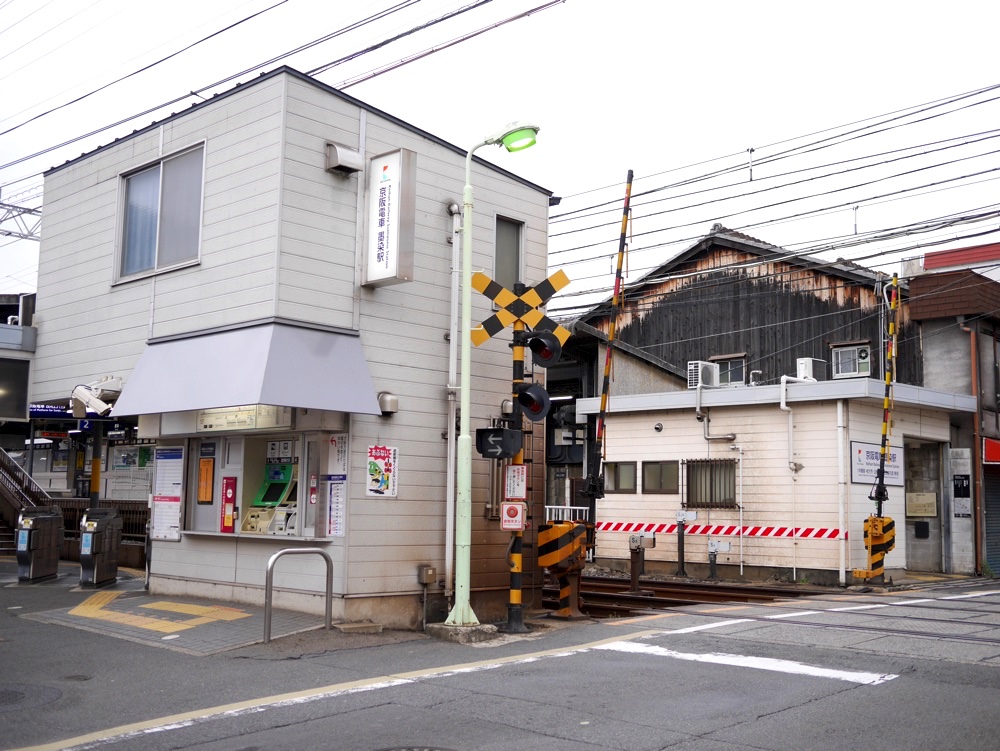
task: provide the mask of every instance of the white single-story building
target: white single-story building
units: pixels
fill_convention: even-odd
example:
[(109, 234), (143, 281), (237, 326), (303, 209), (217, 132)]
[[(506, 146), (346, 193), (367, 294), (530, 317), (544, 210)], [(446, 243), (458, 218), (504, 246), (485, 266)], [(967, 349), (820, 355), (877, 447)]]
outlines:
[[(852, 570), (868, 567), (863, 537), (863, 521), (876, 510), (870, 497), (879, 467), (886, 386), (871, 377), (818, 381), (785, 377), (780, 384), (710, 388), (610, 397), (604, 443), (605, 496), (597, 501), (595, 561), (618, 568), (629, 565), (629, 535), (655, 535), (655, 546), (644, 550), (646, 569), (672, 574), (678, 570), (677, 522), (680, 514), (685, 520), (685, 571), (692, 575), (706, 575), (711, 542), (719, 576), (850, 584)], [(895, 548), (885, 557), (885, 568), (971, 574), (975, 572), (972, 504), (952, 477), (970, 474), (971, 450), (952, 448), (958, 421), (976, 410), (975, 397), (898, 384), (893, 386), (884, 477), (889, 496), (882, 513), (896, 522)], [(578, 420), (599, 413), (600, 398), (577, 400)]]

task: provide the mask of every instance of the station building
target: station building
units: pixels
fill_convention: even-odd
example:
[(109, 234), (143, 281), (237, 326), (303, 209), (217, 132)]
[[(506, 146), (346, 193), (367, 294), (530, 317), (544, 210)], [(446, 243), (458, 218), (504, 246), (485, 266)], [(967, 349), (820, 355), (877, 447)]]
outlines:
[[(36, 313), (37, 343), (32, 370), (32, 402), (65, 405), (74, 388), (112, 375), (123, 383), (111, 416), (135, 433), (117, 443), (143, 446), (151, 483), (150, 591), (261, 603), (268, 559), (281, 548), (319, 547), (333, 558), (334, 617), (410, 628), (420, 623), (425, 594), (443, 611), (453, 585), (459, 238), (466, 151), (289, 68), (281, 68), (47, 171)], [(549, 191), (478, 158), (472, 159), (474, 266), (510, 289), (518, 280), (530, 286), (545, 279)], [(504, 553), (510, 534), (500, 531), (495, 462), (473, 457), (472, 605), (481, 619), (505, 613), (509, 575)], [(498, 336), (472, 353), (472, 429), (489, 426), (510, 396), (510, 350)], [(276, 565), (274, 606), (323, 613), (326, 566), (320, 555), (285, 558)], [(540, 517), (544, 441), (526, 447)], [(483, 321), (494, 311), (488, 298), (473, 295), (472, 321)], [(526, 546), (526, 589), (532, 589), (533, 548)]]

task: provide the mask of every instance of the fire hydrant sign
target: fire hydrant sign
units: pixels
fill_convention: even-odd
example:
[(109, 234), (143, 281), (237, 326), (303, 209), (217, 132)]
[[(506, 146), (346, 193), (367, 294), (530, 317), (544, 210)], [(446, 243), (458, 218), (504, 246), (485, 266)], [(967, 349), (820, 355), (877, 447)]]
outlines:
[(526, 500), (527, 475), (528, 465), (508, 465), (506, 469), (505, 496), (507, 500)]
[(523, 531), (525, 528), (525, 504), (519, 501), (514, 502), (505, 502), (501, 504), (501, 531)]

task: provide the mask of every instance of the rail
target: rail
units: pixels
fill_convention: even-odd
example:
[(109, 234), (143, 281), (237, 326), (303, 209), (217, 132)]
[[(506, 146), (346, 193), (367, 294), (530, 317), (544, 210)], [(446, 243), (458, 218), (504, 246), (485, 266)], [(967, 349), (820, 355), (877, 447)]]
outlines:
[(267, 564), (265, 590), (265, 609), (264, 644), (269, 643), (271, 634), (272, 606), (273, 572), (275, 564), (280, 557), (290, 554), (317, 554), (322, 556), (326, 563), (326, 593), (325, 616), (325, 630), (330, 630), (332, 622), (332, 597), (333, 561), (331, 557), (325, 550), (318, 548), (295, 548), (280, 550), (272, 555)]
[(37, 485), (31, 476), (26, 472), (4, 451), (0, 449), (0, 486), (5, 491), (4, 495), (10, 503), (15, 504), (20, 508), (51, 505), (51, 499), (45, 491)]
[[(122, 519), (122, 540), (132, 543), (145, 543), (147, 532), (147, 523), (149, 519), (149, 510), (147, 501), (138, 501), (102, 498), (99, 506), (103, 508), (115, 508)], [(79, 537), (80, 522), (87, 509), (93, 507), (93, 502), (88, 498), (54, 498), (49, 505), (57, 505), (62, 509), (63, 513), (67, 539), (74, 539)]]
[(545, 515), (546, 521), (589, 521), (589, 507), (583, 506), (545, 506)]

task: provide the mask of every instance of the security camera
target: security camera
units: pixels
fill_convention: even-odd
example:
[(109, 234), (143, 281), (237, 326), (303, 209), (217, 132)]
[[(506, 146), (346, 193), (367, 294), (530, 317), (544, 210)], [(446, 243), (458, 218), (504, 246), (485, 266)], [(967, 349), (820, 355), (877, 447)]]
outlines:
[(92, 411), (103, 417), (108, 415), (111, 410), (111, 406), (99, 398), (90, 387), (83, 385), (78, 385), (73, 390), (70, 404), (74, 418), (86, 418), (88, 410)]

